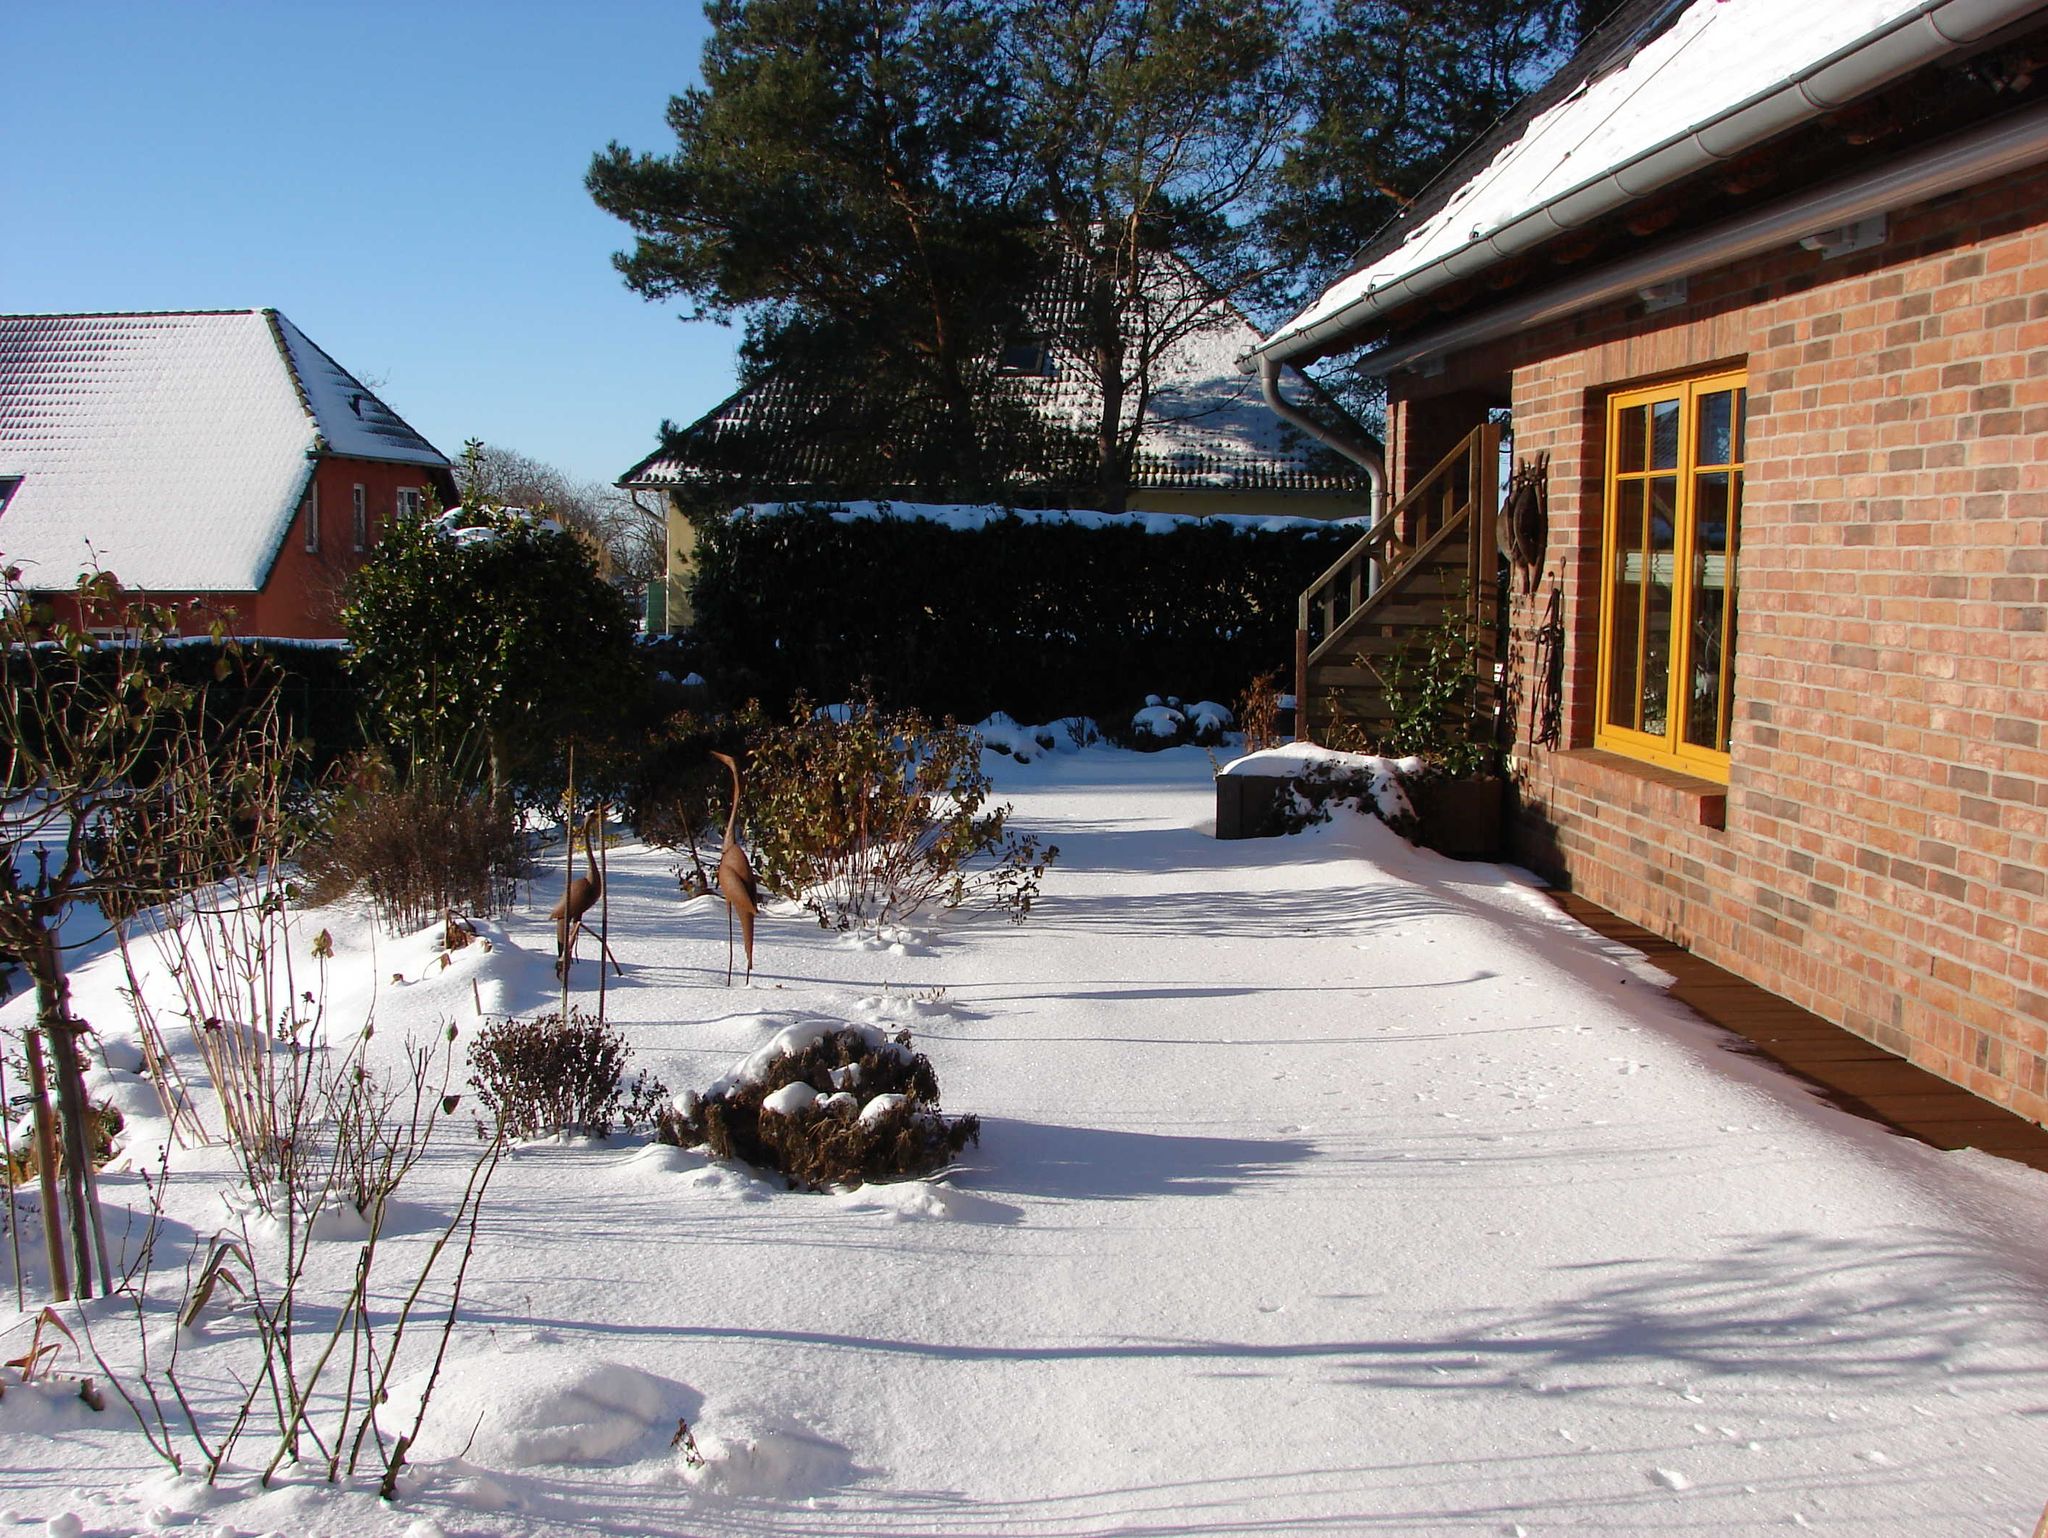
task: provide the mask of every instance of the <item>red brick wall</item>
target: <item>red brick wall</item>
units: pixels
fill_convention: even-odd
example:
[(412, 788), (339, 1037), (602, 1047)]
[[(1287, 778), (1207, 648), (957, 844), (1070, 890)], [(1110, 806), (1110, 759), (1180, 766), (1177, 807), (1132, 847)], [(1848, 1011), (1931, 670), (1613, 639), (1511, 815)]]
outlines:
[[(1652, 316), (1622, 305), (1458, 357), (1438, 380), (1396, 380), (1395, 430), (1408, 405), (1512, 376), (1516, 455), (1550, 451), (1550, 540), (1540, 582), (1510, 600), (1517, 666), (1528, 689), (1531, 637), (1553, 584), (1562, 588), (1567, 632), (1562, 751), (1532, 748), (1527, 711), (1518, 729), (1522, 856), (1600, 903), (2033, 1120), (2048, 1121), (2048, 369), (2048, 174), (1894, 215), (1883, 247), (1831, 262), (1794, 248), (1693, 280), (1689, 305)], [(1616, 388), (1720, 364), (1745, 365), (1750, 387), (1731, 779), (1722, 789), (1592, 750), (1605, 397)]]
[(254, 595), (237, 626), (241, 633), (293, 637), (332, 637), (340, 635), (337, 615), (347, 579), (361, 565), (366, 552), (353, 548), (352, 490), (358, 483), (365, 488), (369, 527), (368, 544), (374, 544), (395, 513), (397, 491), (402, 488), (428, 489), (432, 481), (424, 467), (333, 458), (322, 460), (317, 472), (320, 535), (318, 552), (309, 552), (306, 548), (306, 510), (303, 504), (262, 592)]

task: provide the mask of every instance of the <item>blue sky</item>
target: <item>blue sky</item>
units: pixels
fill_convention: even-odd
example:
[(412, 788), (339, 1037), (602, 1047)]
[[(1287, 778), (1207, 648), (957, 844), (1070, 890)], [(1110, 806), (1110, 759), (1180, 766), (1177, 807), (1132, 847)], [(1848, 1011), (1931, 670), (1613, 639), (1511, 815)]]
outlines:
[(661, 419), (690, 420), (731, 391), (737, 330), (678, 321), (676, 306), (650, 304), (625, 289), (608, 261), (628, 232), (592, 205), (581, 184), (591, 156), (613, 138), (639, 151), (673, 147), (663, 116), (668, 96), (695, 82), (706, 27), (697, 4), (623, 0), (564, 3), (368, 0), (112, 3), (95, 0), (8, 0), (0, 5), (0, 54), (9, 60), (0, 153), (0, 309), (13, 312), (276, 307), (452, 457), (472, 435), (542, 459), (583, 480), (611, 480), (653, 446)]

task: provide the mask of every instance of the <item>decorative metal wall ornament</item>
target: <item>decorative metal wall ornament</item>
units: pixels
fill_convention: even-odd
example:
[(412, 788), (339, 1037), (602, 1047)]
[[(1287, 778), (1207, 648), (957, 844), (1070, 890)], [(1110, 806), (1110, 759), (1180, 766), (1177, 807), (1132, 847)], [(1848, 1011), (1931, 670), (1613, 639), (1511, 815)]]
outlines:
[(1534, 634), (1532, 670), (1538, 697), (1530, 714), (1530, 745), (1554, 750), (1561, 745), (1563, 737), (1564, 647), (1565, 636), (1562, 585), (1554, 579), (1551, 586), (1544, 619)]
[(1523, 591), (1529, 591), (1540, 568), (1547, 543), (1547, 493), (1548, 451), (1518, 462), (1509, 482), (1508, 492), (1497, 517), (1496, 538), (1499, 553), (1523, 574)]

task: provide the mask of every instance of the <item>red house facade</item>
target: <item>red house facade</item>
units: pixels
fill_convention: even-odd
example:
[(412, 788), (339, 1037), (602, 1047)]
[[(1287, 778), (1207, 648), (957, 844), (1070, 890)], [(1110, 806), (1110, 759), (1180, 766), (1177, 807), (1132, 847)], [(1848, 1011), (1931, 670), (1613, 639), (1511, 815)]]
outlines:
[(1781, 5), (1770, 0), (1627, 5), (1564, 74), (1450, 174), (1445, 187), (1269, 345), (1261, 360), (1298, 362), (1359, 349), (1389, 383), (1389, 469), (1396, 498), (1488, 419), (1548, 494), (1529, 527), (1503, 528), (1500, 665), (1517, 798), (1512, 852), (1543, 874), (1874, 1042), (2038, 1122), (2048, 1122), (2048, 86), (2048, 6), (2034, 0)]
[(225, 614), (240, 635), (334, 639), (345, 582), (397, 512), (433, 496), (450, 505), (456, 493), (448, 460), (280, 314), (257, 311), (150, 314), (0, 316), (0, 554), (61, 618), (91, 623), (66, 595), (83, 572), (104, 571), (153, 598)]

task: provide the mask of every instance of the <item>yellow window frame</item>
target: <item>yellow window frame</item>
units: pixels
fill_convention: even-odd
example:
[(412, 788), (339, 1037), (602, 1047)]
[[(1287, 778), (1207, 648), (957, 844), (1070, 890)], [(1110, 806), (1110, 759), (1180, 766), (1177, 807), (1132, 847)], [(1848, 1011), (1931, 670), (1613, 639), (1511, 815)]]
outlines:
[[(1730, 501), (1722, 562), (1723, 618), (1718, 665), (1718, 740), (1725, 743), (1732, 714), (1733, 647), (1725, 617), (1736, 612), (1736, 576), (1745, 449), (1742, 418), (1746, 397), (1746, 370), (1732, 370), (1615, 393), (1608, 399), (1603, 527), (1598, 597), (1600, 618), (1595, 746), (1720, 783), (1729, 781), (1730, 756), (1725, 747), (1710, 748), (1686, 740), (1686, 685), (1691, 676), (1695, 609), (1700, 601), (1692, 558), (1697, 536), (1697, 488), (1702, 475), (1727, 475)], [(1664, 682), (1665, 729), (1658, 733), (1614, 722), (1615, 648), (1625, 641), (1637, 648), (1632, 675), (1640, 723), (1649, 630), (1639, 623), (1634, 638), (1616, 635), (1616, 583), (1624, 486), (1640, 482), (1645, 538), (1653, 517), (1651, 482), (1664, 476), (1673, 479), (1671, 612)], [(1643, 469), (1622, 469), (1623, 419), (1627, 412), (1673, 401), (1679, 405), (1676, 462), (1669, 468), (1654, 466), (1646, 420)], [(1700, 399), (1723, 392), (1733, 393), (1728, 459), (1701, 463), (1698, 437)], [(1646, 564), (1663, 560), (1662, 553), (1643, 544), (1639, 553)], [(1647, 594), (1655, 578), (1653, 570), (1637, 592)]]

